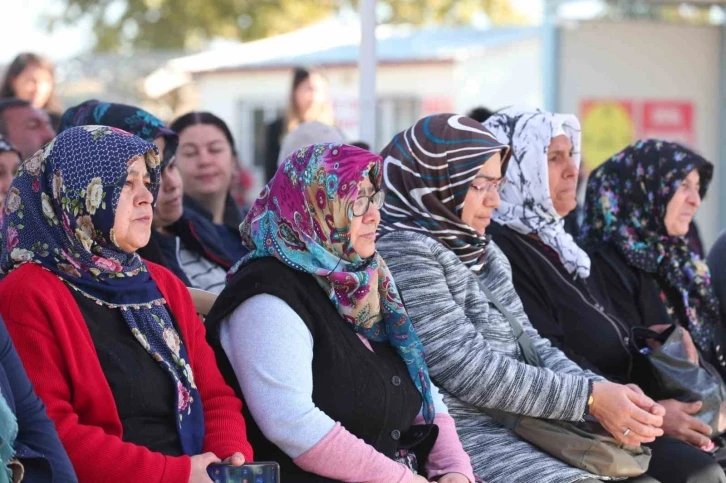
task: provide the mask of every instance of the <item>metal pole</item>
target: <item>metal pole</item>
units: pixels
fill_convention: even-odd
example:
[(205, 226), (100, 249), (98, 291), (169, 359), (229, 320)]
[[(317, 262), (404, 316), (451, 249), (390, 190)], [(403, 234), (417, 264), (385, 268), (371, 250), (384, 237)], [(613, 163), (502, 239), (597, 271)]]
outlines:
[(377, 151), (376, 140), (376, 68), (377, 64), (376, 53), (376, 0), (359, 0), (359, 13), (361, 25), (361, 37), (358, 66), (359, 70), (359, 136), (361, 140), (369, 143), (373, 151)]
[(719, 74), (719, 143), (718, 150), (719, 162), (716, 170), (718, 181), (718, 204), (717, 209), (718, 233), (726, 228), (726, 23), (720, 27), (720, 40), (719, 55), (720, 59)]
[(557, 22), (558, 0), (544, 0), (543, 4), (544, 10), (542, 33), (542, 63), (543, 85), (543, 93), (544, 109), (551, 112), (557, 112), (559, 109), (559, 88), (560, 74), (559, 70), (560, 66), (559, 58), (560, 54), (560, 40)]

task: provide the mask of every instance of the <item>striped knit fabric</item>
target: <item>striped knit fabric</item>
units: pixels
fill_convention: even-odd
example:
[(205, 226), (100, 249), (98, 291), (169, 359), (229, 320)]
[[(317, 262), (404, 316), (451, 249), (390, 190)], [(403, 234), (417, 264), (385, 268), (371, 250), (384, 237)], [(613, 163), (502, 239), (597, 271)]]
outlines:
[[(494, 408), (530, 416), (573, 421), (579, 419), (584, 412), (588, 395), (588, 379), (603, 380), (599, 376), (583, 370), (538, 334), (529, 322), (512, 284), (510, 263), (494, 242), (486, 247), (486, 263), (480, 275), (475, 275), (450, 250), (426, 235), (409, 231), (399, 231), (383, 235), (376, 245), (391, 270), (410, 316), (426, 350), (426, 359), (432, 380), (438, 386), (453, 417), (463, 446), (471, 458), (475, 473), (489, 483), (568, 483), (594, 476), (572, 467), (544, 453), (496, 423), (482, 412), (482, 408)], [(481, 277), (488, 287), (519, 321), (532, 339), (543, 360), (544, 369), (525, 365), (509, 324), (504, 316), (485, 297), (478, 285), (476, 276)]]

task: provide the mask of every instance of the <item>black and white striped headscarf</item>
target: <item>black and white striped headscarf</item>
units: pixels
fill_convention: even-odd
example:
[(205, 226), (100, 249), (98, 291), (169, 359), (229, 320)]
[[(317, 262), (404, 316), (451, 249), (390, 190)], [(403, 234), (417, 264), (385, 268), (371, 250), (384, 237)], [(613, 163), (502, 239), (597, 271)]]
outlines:
[(383, 180), (386, 191), (386, 203), (382, 209), (379, 233), (406, 230), (426, 233), (454, 252), (460, 260), (472, 270), (477, 272), (483, 269), (485, 248), (488, 240), (462, 221), (460, 217), (466, 195), (473, 179), (484, 164), (494, 153), (501, 153), (503, 164), (508, 160), (509, 149), (479, 123), (464, 116), (452, 114), (438, 114), (421, 119), (412, 127), (396, 135), (380, 155), (384, 158)]
[(564, 229), (564, 218), (557, 214), (552, 202), (549, 186), (547, 151), (552, 138), (559, 135), (567, 135), (573, 146), (573, 159), (579, 168), (581, 156), (581, 132), (579, 120), (574, 115), (510, 108), (494, 114), (483, 123), (484, 127), (490, 130), (501, 141), (509, 144), (512, 150), (512, 158), (506, 172), (507, 182), (501, 194), (501, 205), (494, 211), (493, 220), (522, 234), (535, 233), (542, 242), (557, 252), (561, 261), (568, 272), (582, 278), (589, 277), (591, 263), (587, 254)]

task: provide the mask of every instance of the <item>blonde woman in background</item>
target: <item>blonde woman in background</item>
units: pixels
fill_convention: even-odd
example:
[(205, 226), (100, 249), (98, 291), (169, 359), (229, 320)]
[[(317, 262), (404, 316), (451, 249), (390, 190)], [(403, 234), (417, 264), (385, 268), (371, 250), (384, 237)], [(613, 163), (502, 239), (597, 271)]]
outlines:
[(295, 130), (300, 124), (310, 121), (317, 121), (331, 126), (335, 123), (332, 105), (329, 94), (329, 85), (327, 80), (320, 70), (298, 67), (294, 69), (287, 110), (284, 118), (280, 118), (267, 126), (265, 164), (265, 182), (271, 180), (277, 170), (282, 138), (288, 133)]

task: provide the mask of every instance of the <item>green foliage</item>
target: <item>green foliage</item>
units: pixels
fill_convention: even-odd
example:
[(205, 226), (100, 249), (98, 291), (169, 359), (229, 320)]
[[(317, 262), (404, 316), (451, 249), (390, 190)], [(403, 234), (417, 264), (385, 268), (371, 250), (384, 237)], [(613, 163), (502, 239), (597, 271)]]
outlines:
[[(220, 38), (240, 40), (252, 40), (288, 32), (316, 22), (344, 8), (357, 8), (357, 0), (64, 0), (66, 8), (62, 15), (47, 18), (47, 25), (51, 30), (59, 23), (74, 24), (85, 18), (92, 20), (96, 51), (112, 51), (201, 49), (209, 39)], [(386, 14), (383, 21), (394, 23), (428, 24), (433, 23), (452, 25), (470, 23), (478, 12), (485, 12), (495, 24), (527, 24), (527, 18), (513, 10), (508, 0), (378, 0)]]

